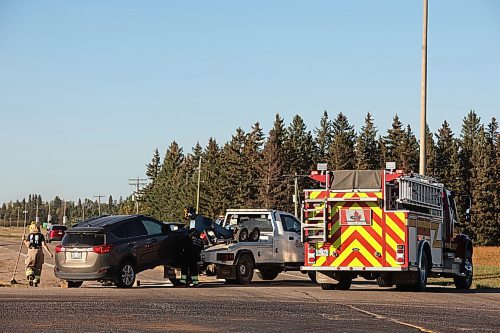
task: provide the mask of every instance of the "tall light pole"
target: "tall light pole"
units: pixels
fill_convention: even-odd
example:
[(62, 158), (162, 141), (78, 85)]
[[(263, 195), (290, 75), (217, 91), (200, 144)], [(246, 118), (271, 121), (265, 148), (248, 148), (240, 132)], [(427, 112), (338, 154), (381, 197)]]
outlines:
[(422, 54), (422, 65), (421, 72), (422, 70), (421, 87), (421, 107), (420, 130), (420, 157), (419, 172), (421, 175), (425, 175), (426, 167), (426, 106), (427, 84), (427, 39), (428, 17), (428, 0), (423, 0), (423, 31)]

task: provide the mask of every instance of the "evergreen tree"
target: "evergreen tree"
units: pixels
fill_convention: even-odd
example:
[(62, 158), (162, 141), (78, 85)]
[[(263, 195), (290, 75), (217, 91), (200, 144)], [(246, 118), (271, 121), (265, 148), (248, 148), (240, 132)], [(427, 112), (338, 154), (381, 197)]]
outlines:
[(319, 127), (314, 130), (316, 136), (314, 140), (316, 147), (316, 151), (315, 164), (320, 163), (326, 163), (328, 160), (328, 150), (331, 145), (332, 139), (332, 123), (329, 119), (328, 112), (325, 110), (321, 118)]
[(215, 218), (220, 215), (224, 214), (225, 210), (230, 204), (224, 201), (225, 199), (224, 193), (221, 189), (222, 178), (221, 165), (221, 152), (219, 146), (214, 138), (210, 138), (203, 154), (204, 165), (203, 169), (205, 172), (204, 183), (204, 190), (208, 198), (211, 198), (206, 203), (206, 216), (213, 218)]
[(407, 125), (400, 148), (396, 150), (399, 156), (395, 156), (398, 162), (399, 168), (407, 171), (418, 172), (419, 168), (419, 144), (416, 138), (411, 129), (410, 125)]
[(262, 183), (260, 190), (260, 197), (262, 201), (262, 206), (266, 208), (282, 209), (286, 209), (289, 204), (287, 198), (287, 184), (285, 180), (282, 176), (284, 173), (283, 151), (282, 142), (277, 133), (280, 133), (280, 128), (282, 128), (282, 124), (277, 117), (273, 129), (270, 130), (268, 139), (264, 146), (263, 155), (263, 159), (261, 167)]
[(356, 134), (355, 136), (354, 126), (350, 125), (346, 116), (341, 111), (332, 123), (332, 142), (329, 149), (330, 155), (330, 162), (329, 164), (333, 170), (347, 170), (354, 169), (355, 163), (355, 150), (354, 148), (356, 140)]
[(147, 164), (146, 176), (152, 181), (156, 178), (160, 170), (161, 166), (160, 157), (158, 149), (155, 149), (151, 163)]
[(438, 130), (436, 148), (436, 154), (439, 158), (436, 159), (435, 177), (448, 188), (457, 192), (460, 192), (458, 180), (460, 173), (458, 154), (458, 143), (448, 123), (445, 120), (441, 128)]
[(396, 166), (398, 169), (402, 169), (403, 143), (405, 136), (405, 132), (403, 129), (403, 125), (399, 119), (397, 113), (393, 119), (392, 128), (387, 131), (388, 135), (384, 137), (384, 146), (385, 159), (383, 163), (384, 166), (386, 162), (396, 162)]
[(430, 130), (428, 125), (426, 125), (426, 168), (425, 172), (427, 176), (435, 177), (436, 175), (437, 169), (436, 171), (437, 166), (436, 153), (436, 145), (433, 136), (432, 132)]
[[(472, 109), (463, 120), (459, 144), (460, 149), (459, 154), (460, 176), (459, 175), (458, 186), (463, 196), (471, 197), (473, 202), (479, 199), (473, 197), (471, 185), (475, 181), (472, 177), (472, 173), (473, 167), (471, 158), (474, 150), (474, 143), (477, 139), (481, 125), (480, 124), (480, 119)], [(459, 199), (458, 206), (459, 219), (464, 220), (463, 214), (467, 208), (463, 202)], [(466, 228), (466, 232), (473, 234), (473, 226)]]
[(246, 137), (244, 147), (244, 156), (247, 164), (245, 182), (244, 187), (246, 191), (245, 197), (247, 198), (247, 205), (250, 207), (260, 207), (262, 202), (259, 195), (259, 189), (261, 182), (262, 174), (261, 174), (263, 159), (262, 154), (262, 150), (264, 142), (264, 135), (259, 123), (257, 122), (252, 126), (252, 130)]
[[(314, 142), (310, 131), (307, 131), (307, 128), (302, 118), (296, 114), (286, 131), (285, 139), (283, 143), (284, 159), (284, 172), (289, 175), (298, 175), (309, 174), (310, 170), (314, 169), (313, 163), (315, 152)], [(288, 211), (293, 211), (293, 204), (291, 199), (295, 191), (293, 177), (289, 177), (285, 179), (287, 186), (286, 195), (288, 199), (288, 203), (284, 210)], [(298, 180), (299, 193), (308, 183), (308, 178), (300, 177)]]
[(377, 130), (373, 122), (372, 115), (369, 113), (366, 114), (364, 127), (363, 125), (357, 139), (355, 152), (356, 156), (356, 163), (355, 168), (360, 169), (375, 170), (380, 168), (380, 149), (379, 144), (377, 140)]
[(224, 194), (224, 210), (230, 207), (247, 207), (246, 196), (248, 192), (246, 187), (247, 183), (245, 178), (247, 174), (248, 167), (246, 164), (246, 159), (244, 153), (244, 146), (246, 138), (245, 132), (240, 128), (238, 128), (232, 138), (230, 142), (225, 145), (222, 151), (221, 176), (221, 189)]
[(473, 166), (472, 171), (471, 193), (473, 198), (472, 212), (475, 214), (470, 227), (473, 232), (477, 244), (486, 245), (498, 245), (500, 237), (499, 228), (499, 222), (495, 219), (497, 216), (494, 204), (494, 198), (495, 186), (498, 186), (498, 179), (495, 179), (495, 170), (491, 167), (493, 163), (493, 156), (494, 148), (488, 140), (487, 135), (482, 125), (473, 143), (473, 149), (470, 162)]

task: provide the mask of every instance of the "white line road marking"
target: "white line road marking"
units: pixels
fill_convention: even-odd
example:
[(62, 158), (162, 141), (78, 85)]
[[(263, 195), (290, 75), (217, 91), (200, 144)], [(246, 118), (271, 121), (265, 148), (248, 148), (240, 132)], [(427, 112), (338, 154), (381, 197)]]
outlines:
[(435, 332), (431, 330), (423, 327), (404, 322), (400, 321), (396, 319), (377, 314), (364, 310), (358, 308), (352, 305), (347, 304), (348, 307), (359, 312), (369, 315), (375, 318), (376, 319), (384, 320), (396, 323), (405, 326), (413, 328), (418, 330), (422, 332), (431, 333)]

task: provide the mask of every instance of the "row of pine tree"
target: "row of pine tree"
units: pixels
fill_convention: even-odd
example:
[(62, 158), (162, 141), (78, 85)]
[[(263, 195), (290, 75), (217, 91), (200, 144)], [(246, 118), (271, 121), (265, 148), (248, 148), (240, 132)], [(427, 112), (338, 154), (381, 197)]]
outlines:
[[(255, 123), (247, 132), (241, 128), (237, 128), (230, 141), (221, 145), (211, 137), (204, 148), (198, 143), (190, 153), (185, 153), (175, 141), (171, 143), (162, 159), (157, 148), (154, 152), (151, 162), (147, 164), (145, 171), (150, 183), (140, 192), (139, 211), (165, 221), (180, 221), (185, 206), (195, 206), (198, 201), (200, 214), (213, 218), (221, 214), (228, 208), (243, 208), (247, 207), (274, 208), (294, 212), (293, 194), (295, 190), (294, 181), (297, 177), (299, 189), (314, 186), (307, 176), (319, 162), (327, 162), (329, 170), (352, 169), (382, 169), (388, 161), (395, 161), (399, 170), (419, 172), (419, 143), (410, 126), (404, 126), (397, 115), (393, 118), (392, 125), (384, 135), (380, 135), (370, 112), (366, 115), (364, 124), (358, 132), (343, 113), (339, 113), (333, 120), (325, 110), (317, 127), (312, 132), (308, 130), (302, 118), (296, 115), (287, 127), (280, 116), (276, 115), (273, 127), (266, 136), (259, 123)], [(426, 151), (427, 159), (426, 174), (435, 178), (457, 193), (459, 212), (462, 221), (468, 200), (459, 199), (472, 198), (472, 221), (466, 230), (479, 245), (500, 245), (500, 153), (498, 123), (494, 117), (486, 126), (474, 111), (470, 111), (463, 119), (460, 135), (454, 134), (446, 120), (434, 135), (427, 127), (427, 140)], [(58, 197), (51, 203), (56, 221), (61, 221), (64, 214), (73, 222), (86, 216), (97, 215), (100, 207), (102, 214), (135, 213), (136, 207), (131, 197), (115, 201), (111, 198), (99, 207), (98, 203), (87, 199), (64, 204)], [(26, 205), (23, 201), (2, 205), (0, 216), (7, 217)], [(39, 209), (48, 209), (39, 196), (34, 195), (27, 200), (32, 212), (34, 204), (39, 200)]]

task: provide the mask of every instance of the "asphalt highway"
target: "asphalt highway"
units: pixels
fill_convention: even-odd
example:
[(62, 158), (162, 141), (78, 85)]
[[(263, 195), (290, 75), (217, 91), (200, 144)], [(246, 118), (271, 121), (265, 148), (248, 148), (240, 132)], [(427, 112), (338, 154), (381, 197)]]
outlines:
[[(281, 274), (274, 282), (260, 281), (255, 277), (255, 282), (248, 286), (227, 285), (213, 278), (204, 278), (201, 288), (176, 288), (162, 279), (160, 270), (152, 270), (139, 275), (140, 285), (129, 289), (103, 286), (95, 282), (87, 282), (79, 289), (67, 289), (49, 286), (30, 289), (25, 285), (0, 288), (0, 332), (217, 332), (320, 332), (324, 331), (347, 332), (500, 332), (500, 293), (496, 290), (473, 290), (465, 292), (449, 287), (432, 286), (422, 293), (396, 291), (392, 288), (380, 288), (370, 281), (355, 281), (349, 291), (324, 291), (316, 284), (309, 281), (306, 275), (295, 272)], [(6, 246), (0, 246), (0, 255), (11, 252)]]

